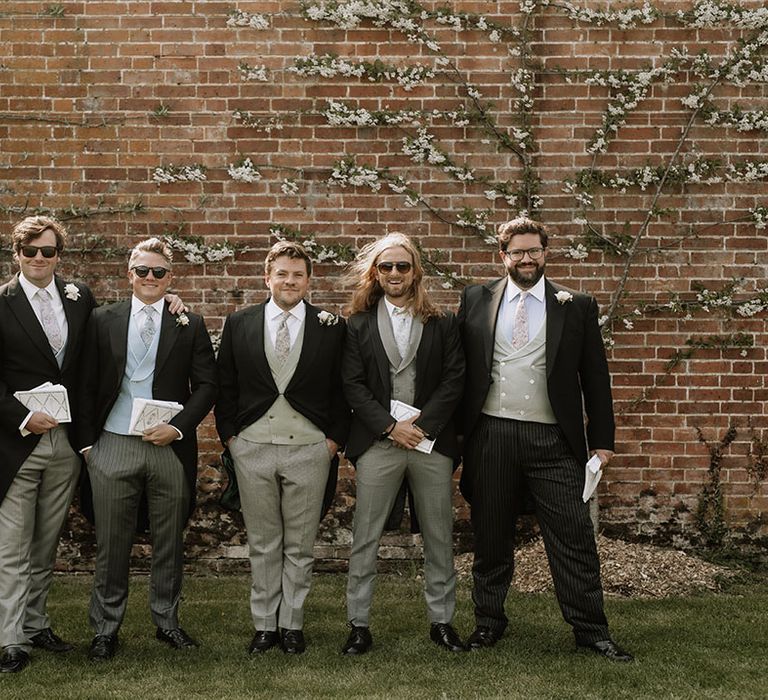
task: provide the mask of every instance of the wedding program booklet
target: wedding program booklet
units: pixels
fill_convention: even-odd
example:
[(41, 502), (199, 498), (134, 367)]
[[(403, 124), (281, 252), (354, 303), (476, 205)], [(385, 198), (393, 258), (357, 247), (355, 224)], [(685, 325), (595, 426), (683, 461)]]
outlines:
[(129, 428), (129, 433), (133, 435), (142, 435), (144, 431), (161, 423), (167, 423), (183, 409), (183, 405), (176, 402), (141, 398), (135, 398), (133, 402), (131, 418)]
[(66, 423), (71, 422), (71, 416), (67, 390), (63, 385), (47, 382), (30, 390), (18, 391), (14, 392), (14, 397), (32, 412), (39, 411), (51, 416), (60, 423)]
[(582, 498), (585, 503), (591, 498), (602, 476), (602, 464), (599, 457), (596, 453), (587, 461), (585, 468), (585, 483)]
[[(396, 400), (391, 400), (391, 415), (398, 421), (406, 420), (420, 413), (420, 409)], [(431, 454), (435, 441), (424, 438), (415, 448), (416, 450), (426, 454)]]

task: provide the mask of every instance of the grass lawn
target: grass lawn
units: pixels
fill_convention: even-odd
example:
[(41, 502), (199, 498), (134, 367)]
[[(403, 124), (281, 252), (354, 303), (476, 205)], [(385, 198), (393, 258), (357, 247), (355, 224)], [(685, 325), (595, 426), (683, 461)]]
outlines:
[[(570, 632), (561, 618), (553, 596), (511, 594), (507, 610), (513, 620), (503, 640), (493, 650), (453, 655), (434, 646), (428, 639), (428, 626), (419, 582), (408, 577), (380, 576), (372, 615), (373, 651), (360, 659), (341, 657), (338, 651), (346, 637), (343, 575), (317, 576), (306, 610), (307, 653), (289, 658), (277, 648), (255, 659), (244, 653), (252, 635), (248, 607), (248, 582), (245, 577), (187, 577), (182, 614), (183, 626), (203, 644), (200, 649), (179, 653), (156, 641), (147, 608), (147, 579), (133, 578), (126, 620), (120, 634), (121, 646), (113, 662), (93, 665), (85, 656), (91, 637), (86, 618), (90, 577), (57, 577), (50, 602), (56, 632), (78, 646), (74, 652), (58, 656), (34, 650), (31, 664), (23, 673), (0, 676), (0, 699), (129, 698), (135, 700), (186, 698), (474, 698), (631, 699), (702, 698), (743, 700), (768, 698), (768, 587), (757, 577), (731, 587), (730, 593), (660, 600), (607, 600), (607, 609), (615, 638), (638, 657), (634, 664), (613, 664), (590, 654), (576, 652)], [(473, 629), (468, 586), (461, 584), (456, 625), (463, 637)]]

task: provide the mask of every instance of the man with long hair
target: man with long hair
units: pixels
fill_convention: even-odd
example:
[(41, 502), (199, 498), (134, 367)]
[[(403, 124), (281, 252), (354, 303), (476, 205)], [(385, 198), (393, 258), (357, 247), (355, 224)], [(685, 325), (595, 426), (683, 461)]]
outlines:
[(471, 649), (489, 648), (499, 641), (509, 621), (503, 609), (514, 570), (514, 516), (523, 490), (531, 494), (546, 550), (557, 597), (565, 620), (572, 626), (577, 645), (613, 661), (628, 662), (633, 657), (612, 642), (604, 612), (599, 562), (587, 504), (581, 501), (588, 450), (604, 465), (613, 457), (614, 425), (609, 372), (598, 323), (598, 305), (593, 297), (564, 287), (544, 277), (549, 233), (542, 224), (523, 217), (502, 224), (498, 230), (499, 257), (508, 274), (491, 282), (465, 288), (458, 316), (467, 363), (466, 391), (463, 402), (465, 447), (461, 489), (470, 504), (474, 535), (473, 592), (476, 626), (468, 641)]
[(345, 456), (356, 466), (356, 504), (347, 590), (347, 611), (351, 631), (341, 653), (360, 656), (372, 646), (369, 622), (379, 541), (404, 479), (410, 490), (423, 534), (425, 563), (425, 591), (432, 642), (451, 651), (465, 651), (465, 646), (451, 624), (455, 605), (455, 575), (452, 545), (453, 518), (452, 501), (452, 472), (459, 454), (453, 418), (463, 390), (464, 360), (454, 315), (440, 312), (430, 300), (423, 284), (423, 272), (418, 251), (408, 236), (394, 232), (362, 248), (348, 275), (355, 285), (342, 364), (343, 389), (354, 415)]

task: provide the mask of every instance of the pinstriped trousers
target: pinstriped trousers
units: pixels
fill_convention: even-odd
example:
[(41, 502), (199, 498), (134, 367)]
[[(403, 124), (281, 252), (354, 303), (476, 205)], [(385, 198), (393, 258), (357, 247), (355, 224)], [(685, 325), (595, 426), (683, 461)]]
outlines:
[(560, 428), (556, 425), (511, 420), (482, 415), (468, 445), (467, 454), (473, 465), (471, 517), (474, 533), (473, 598), (476, 623), (502, 633), (508, 622), (504, 607), (514, 570), (514, 536), (517, 500), (521, 488), (527, 486), (533, 500), (548, 559), (557, 598), (564, 618), (572, 627), (578, 644), (587, 644), (610, 638), (604, 613), (599, 561), (588, 506), (581, 500), (584, 468), (571, 452)]
[(92, 486), (97, 548), (95, 576), (89, 614), (91, 627), (97, 635), (117, 634), (127, 606), (130, 554), (136, 529), (139, 504), (142, 493), (146, 491), (152, 544), (152, 557), (150, 579), (150, 609), (153, 622), (164, 630), (179, 627), (178, 610), (181, 594), (183, 563), (183, 532), (191, 496), (182, 465), (170, 446), (159, 446), (143, 441), (140, 437), (120, 435), (104, 431), (89, 453), (87, 467)]

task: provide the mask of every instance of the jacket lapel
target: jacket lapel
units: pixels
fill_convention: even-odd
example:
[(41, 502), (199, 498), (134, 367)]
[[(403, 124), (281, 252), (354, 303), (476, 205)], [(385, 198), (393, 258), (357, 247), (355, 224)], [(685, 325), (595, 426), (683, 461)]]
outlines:
[(45, 334), (39, 321), (36, 316), (28, 299), (22, 288), (17, 274), (14, 280), (10, 282), (6, 291), (9, 307), (17, 318), (21, 326), (28, 335), (34, 346), (38, 348), (48, 360), (54, 364), (58, 371), (58, 364)]
[(547, 377), (551, 374), (559, 345), (562, 336), (566, 312), (566, 304), (562, 304), (557, 301), (555, 295), (560, 288), (545, 279), (546, 328), (546, 355)]
[(252, 307), (248, 314), (248, 318), (245, 324), (246, 346), (252, 348), (252, 353), (255, 371), (260, 374), (264, 381), (273, 386), (277, 389), (265, 352), (265, 344), (266, 340), (264, 334), (266, 301)]
[(482, 337), (485, 344), (484, 349), (484, 355), (486, 370), (490, 372), (492, 365), (496, 328), (499, 309), (504, 297), (507, 284), (507, 278), (503, 277), (488, 284), (483, 287), (483, 293), (486, 301), (480, 307), (481, 311), (487, 314), (486, 318), (481, 319), (483, 331)]
[(305, 317), (301, 353), (296, 368), (288, 386), (290, 386), (305, 373), (311, 370), (313, 362), (317, 357), (319, 349), (321, 332), (320, 325), (318, 318), (319, 309), (311, 305), (305, 301)]
[(62, 372), (65, 370), (77, 359), (75, 354), (77, 344), (76, 340), (82, 331), (82, 327), (86, 318), (81, 314), (76, 313), (76, 309), (75, 305), (78, 303), (85, 303), (78, 300), (69, 299), (66, 295), (65, 290), (65, 283), (58, 276), (54, 279), (62, 302), (67, 324), (67, 342), (62, 367)]
[(427, 366), (431, 358), (432, 346), (435, 332), (436, 322), (431, 318), (425, 323), (421, 324), (421, 329), (420, 340), (417, 347), (416, 354), (416, 378), (428, 376)]
[[(379, 329), (378, 320), (378, 305), (368, 311), (366, 321), (368, 326), (368, 330), (371, 340), (377, 367), (379, 371), (381, 385), (389, 390), (390, 384), (389, 361)], [(379, 304), (383, 303), (383, 297)]]
[(127, 342), (131, 305), (130, 301), (116, 303), (109, 308), (108, 312), (110, 316), (108, 327), (108, 333), (113, 360), (118, 378), (118, 382), (122, 381), (125, 370), (127, 353)]
[[(171, 314), (166, 303), (163, 308), (159, 341), (155, 364), (155, 372), (157, 375), (170, 356), (171, 351), (182, 328), (177, 322), (178, 317)], [(126, 343), (127, 341), (127, 325), (126, 327)]]

